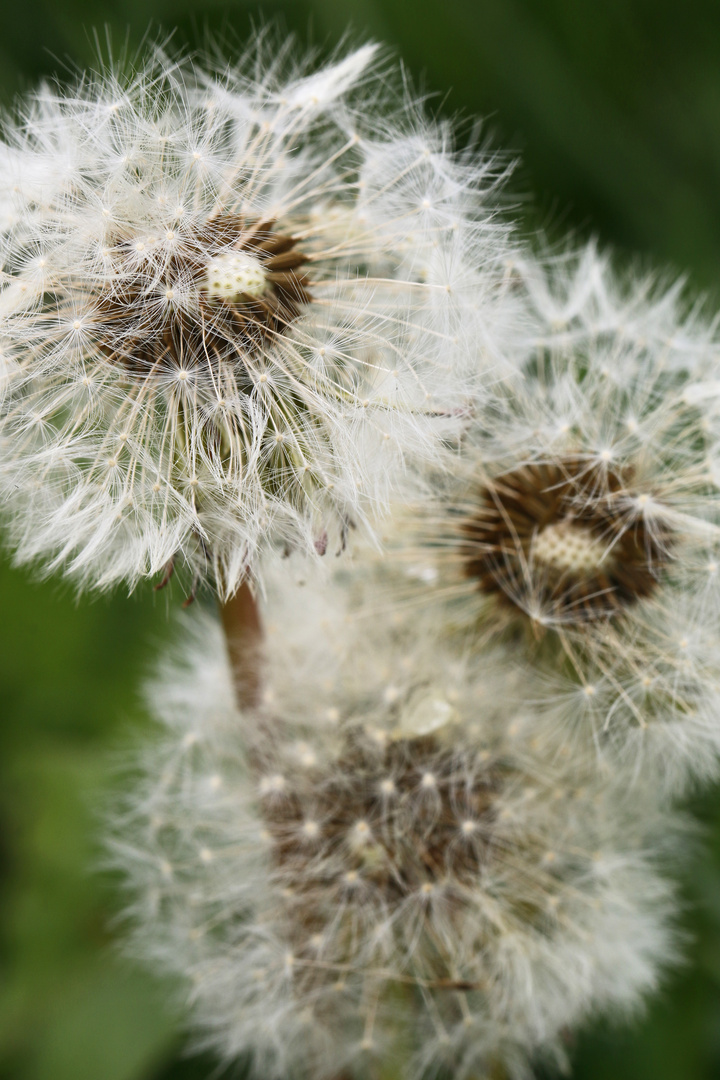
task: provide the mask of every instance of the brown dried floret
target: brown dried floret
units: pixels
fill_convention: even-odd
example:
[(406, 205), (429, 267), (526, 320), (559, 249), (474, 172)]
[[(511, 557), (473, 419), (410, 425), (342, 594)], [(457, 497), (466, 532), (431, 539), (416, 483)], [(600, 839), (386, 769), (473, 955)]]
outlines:
[(653, 593), (673, 542), (670, 529), (664, 523), (653, 523), (652, 531), (635, 508), (639, 495), (631, 490), (630, 479), (606, 466), (571, 457), (552, 463), (528, 463), (494, 478), (479, 489), (476, 512), (461, 523), (461, 552), (465, 576), (476, 581), (478, 589), (527, 614), (541, 613), (549, 620), (576, 623), (611, 616)]
[[(311, 299), (305, 266), (309, 257), (297, 249), (298, 238), (275, 231), (274, 220), (250, 221), (238, 215), (222, 215), (211, 220), (197, 231), (183, 238), (180, 253), (168, 256), (155, 280), (148, 282), (147, 275), (135, 271), (132, 262), (133, 238), (121, 239), (110, 249), (117, 276), (111, 288), (105, 286), (95, 305), (93, 319), (97, 342), (104, 357), (125, 366), (131, 373), (145, 377), (169, 368), (184, 368), (200, 362), (214, 370), (225, 361), (245, 361), (250, 367), (261, 356), (267, 342), (284, 333)], [(216, 256), (243, 253), (257, 259), (267, 283), (261, 295), (241, 294), (230, 299), (212, 293), (207, 280), (208, 263)], [(192, 311), (169, 303), (160, 334), (155, 326), (143, 332), (142, 308), (154, 297), (171, 299), (178, 286), (192, 286), (197, 293), (197, 306)], [(248, 392), (252, 384), (238, 388)]]

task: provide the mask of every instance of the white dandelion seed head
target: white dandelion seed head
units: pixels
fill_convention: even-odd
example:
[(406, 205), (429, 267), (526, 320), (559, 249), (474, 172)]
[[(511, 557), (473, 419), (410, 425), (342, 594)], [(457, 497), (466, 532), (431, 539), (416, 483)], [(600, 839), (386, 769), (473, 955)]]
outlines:
[[(341, 544), (349, 522), (361, 524), (409, 474), (408, 463), (430, 460), (464, 411), (468, 385), (500, 361), (507, 303), (496, 283), (509, 237), (492, 210), (501, 170), (481, 155), (472, 163), (402, 90), (396, 94), (369, 45), (314, 71), (292, 60), (292, 46), (264, 36), (221, 76), (173, 63), (159, 53), (128, 80), (108, 69), (70, 88), (46, 87), (6, 123), (0, 155), (0, 311), (13, 365), (1, 371), (0, 474), (10, 534), (20, 561), (34, 560), (100, 588), (165, 572), (174, 560), (229, 594), (252, 568), (257, 551), (269, 543), (314, 552), (322, 529)], [(459, 345), (458, 326), (479, 307), (486, 340), (482, 364)], [(460, 298), (419, 269), (429, 251), (468, 283)], [(433, 192), (433, 214), (416, 198), (420, 190)]]
[[(154, 968), (182, 977), (199, 1040), (229, 1059), (250, 1054), (259, 1076), (371, 1075), (376, 1054), (397, 1055), (399, 1076), (426, 1077), (441, 1065), (464, 1077), (481, 1073), (490, 1060), (523, 1070), (535, 1053), (562, 1054), (562, 1031), (598, 1012), (627, 1013), (656, 984), (659, 967), (673, 956), (672, 891), (652, 861), (656, 834), (669, 843), (677, 831), (646, 788), (609, 788), (596, 780), (597, 772), (539, 756), (533, 749), (531, 723), (509, 710), (507, 657), (483, 664), (457, 659), (424, 628), (401, 635), (348, 621), (339, 589), (310, 595), (300, 586), (269, 595), (266, 678), (273, 702), (244, 717), (231, 708), (231, 673), (220, 671), (223, 645), (216, 626), (200, 619), (178, 661), (166, 663), (151, 695), (163, 730), (143, 754), (139, 776), (118, 819), (112, 850), (132, 889), (133, 950)], [(437, 705), (452, 696), (453, 722), (413, 729), (403, 714), (418, 716), (421, 697)], [(315, 751), (312, 766), (297, 768), (298, 747)], [(398, 695), (387, 698), (388, 670), (394, 670)], [(223, 785), (211, 791), (207, 776), (221, 775)]]
[[(478, 402), (461, 450), (435, 479), (435, 497), (414, 509), (399, 509), (395, 523), (386, 523), (383, 537), (392, 557), (377, 570), (395, 602), (431, 606), (445, 631), (461, 632), (468, 648), (484, 649), (501, 638), (516, 640), (548, 688), (535, 687), (539, 727), (546, 721), (569, 746), (588, 738), (613, 767), (654, 776), (672, 791), (717, 771), (720, 725), (710, 719), (718, 712), (720, 629), (716, 576), (713, 572), (720, 535), (720, 499), (708, 465), (718, 454), (718, 438), (694, 389), (695, 379), (716, 369), (720, 355), (712, 333), (695, 311), (683, 318), (676, 292), (666, 299), (643, 282), (632, 287), (614, 281), (610, 265), (591, 248), (575, 261), (545, 270), (527, 262), (523, 272), (537, 324), (522, 374), (497, 388), (491, 403)], [(560, 320), (547, 295), (568, 299)]]

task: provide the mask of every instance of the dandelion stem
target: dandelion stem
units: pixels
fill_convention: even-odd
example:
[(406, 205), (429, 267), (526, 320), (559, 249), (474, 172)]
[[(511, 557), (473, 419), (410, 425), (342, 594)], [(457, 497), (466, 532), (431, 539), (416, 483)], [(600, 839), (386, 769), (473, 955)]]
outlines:
[(253, 708), (258, 704), (260, 696), (263, 630), (258, 605), (249, 584), (245, 581), (228, 601), (220, 606), (221, 619), (225, 633), (239, 708)]

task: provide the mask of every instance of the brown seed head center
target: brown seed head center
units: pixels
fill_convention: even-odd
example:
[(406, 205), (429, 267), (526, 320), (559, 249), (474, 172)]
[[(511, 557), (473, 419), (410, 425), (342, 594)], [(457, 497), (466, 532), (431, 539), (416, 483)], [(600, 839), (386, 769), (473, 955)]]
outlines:
[(285, 333), (311, 299), (306, 270), (307, 256), (297, 249), (297, 238), (276, 231), (274, 221), (251, 221), (235, 214), (213, 219), (168, 247), (159, 248), (160, 240), (138, 242), (134, 237), (119, 238), (109, 250), (114, 275), (112, 286), (104, 286), (96, 300), (93, 323), (102, 355), (133, 373), (145, 377), (175, 368), (184, 371), (198, 366), (217, 370), (224, 362), (239, 362), (251, 378), (238, 389), (251, 391), (253, 373), (272, 341)]
[[(502, 778), (495, 767), (478, 759), (474, 764), (448, 750), (442, 750), (433, 738), (389, 741), (383, 746), (357, 731), (341, 759), (294, 778), (288, 770), (281, 787), (261, 782), (262, 811), (282, 899), (284, 933), (295, 954), (312, 956), (315, 941), (323, 941), (326, 965), (351, 966), (359, 959), (358, 947), (373, 939), (383, 921), (403, 912), (408, 904), (418, 905), (419, 914), (438, 897), (448, 917), (463, 912), (467, 890), (476, 889), (491, 850), (497, 793)], [(438, 955), (437, 978), (451, 978)], [(367, 920), (367, 933), (360, 933), (359, 921)], [(316, 973), (321, 983), (326, 977), (325, 968)], [(402, 918), (396, 932), (403, 934)]]
[(479, 490), (476, 513), (462, 523), (460, 549), (466, 577), (475, 580), (480, 590), (535, 618), (575, 623), (608, 616), (649, 595), (657, 586), (659, 572), (667, 560), (672, 538), (669, 528), (656, 520), (651, 530), (637, 508), (639, 501), (628, 485), (628, 479), (609, 469), (571, 458), (552, 464), (527, 464), (497, 477)]

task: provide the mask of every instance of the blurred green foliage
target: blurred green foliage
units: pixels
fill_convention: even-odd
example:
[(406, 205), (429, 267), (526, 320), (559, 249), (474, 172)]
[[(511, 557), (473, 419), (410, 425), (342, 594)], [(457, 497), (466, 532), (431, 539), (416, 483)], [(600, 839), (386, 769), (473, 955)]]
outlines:
[[(26, 0), (4, 8), (0, 55), (0, 98), (6, 102), (47, 73), (94, 60), (93, 29), (110, 28), (115, 46), (139, 44), (150, 23), (175, 33), (176, 44), (196, 48), (210, 31), (230, 55), (256, 23), (278, 19), (302, 40), (329, 49), (350, 26), (355, 38), (377, 37), (397, 49), (417, 83), (435, 94), (434, 107), (446, 113), (487, 116), (491, 143), (523, 154), (512, 190), (525, 223), (559, 238), (569, 230), (599, 237), (651, 263), (686, 270), (694, 284), (720, 297), (720, 3), (707, 0), (470, 0), (194, 0)], [(5, 564), (0, 567), (0, 1048), (0, 1080), (196, 1080), (220, 1074), (210, 1058), (185, 1058), (166, 990), (117, 958), (112, 919), (119, 903), (110, 882), (98, 873), (97, 811), (111, 778), (111, 759), (144, 722), (137, 705), (136, 686), (178, 617), (179, 597), (153, 594), (78, 602), (58, 582), (39, 583)], [(709, 792), (693, 808), (707, 824), (709, 842), (684, 879), (689, 965), (670, 979), (642, 1022), (628, 1028), (600, 1028), (582, 1035), (574, 1050), (577, 1080), (716, 1080), (720, 1075), (720, 798)]]

